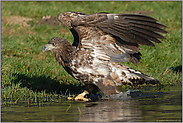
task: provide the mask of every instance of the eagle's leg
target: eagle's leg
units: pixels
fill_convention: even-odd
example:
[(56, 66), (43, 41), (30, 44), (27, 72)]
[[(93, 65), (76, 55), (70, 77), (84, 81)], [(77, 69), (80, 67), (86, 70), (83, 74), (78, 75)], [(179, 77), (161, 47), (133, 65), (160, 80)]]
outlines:
[(92, 94), (96, 95), (99, 90), (99, 89), (96, 85), (92, 84), (85, 84), (85, 90), (89, 92), (89, 95)]
[(108, 79), (104, 78), (106, 79), (101, 79), (97, 84), (98, 87), (105, 96), (108, 96), (112, 94), (119, 94), (120, 92), (117, 88), (115, 84), (112, 80)]

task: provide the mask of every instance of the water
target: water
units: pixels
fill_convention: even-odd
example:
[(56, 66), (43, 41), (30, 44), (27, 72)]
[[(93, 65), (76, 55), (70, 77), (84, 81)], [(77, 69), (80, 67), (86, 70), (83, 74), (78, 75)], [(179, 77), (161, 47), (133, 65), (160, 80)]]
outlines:
[(50, 103), (46, 103), (40, 106), (35, 105), (37, 104), (24, 105), (20, 106), (21, 105), (14, 105), (9, 107), (5, 107), (1, 108), (1, 121), (7, 121), (11, 122), (16, 121), (24, 121), (28, 122), (32, 121), (43, 122), (47, 121), (48, 122), (54, 121), (56, 122), (67, 121), (71, 122), (73, 121), (78, 122), (76, 121), (80, 121), (105, 122), (119, 121), (133, 122), (144, 121), (152, 122), (150, 121), (157, 122), (155, 121), (162, 122), (168, 121), (177, 122), (182, 122), (182, 86), (167, 86), (158, 90), (155, 88), (147, 87), (143, 89), (133, 91), (131, 90), (127, 92), (126, 98), (116, 98), (116, 96), (112, 99), (110, 99), (114, 97), (109, 97), (109, 100), (102, 100), (94, 102), (84, 102), (64, 101), (57, 103), (56, 102)]

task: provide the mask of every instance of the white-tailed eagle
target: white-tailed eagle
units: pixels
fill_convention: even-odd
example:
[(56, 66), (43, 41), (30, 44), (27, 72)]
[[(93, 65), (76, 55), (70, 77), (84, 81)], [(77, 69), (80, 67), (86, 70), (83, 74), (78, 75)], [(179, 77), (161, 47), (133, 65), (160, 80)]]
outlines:
[(139, 44), (151, 46), (156, 46), (153, 42), (157, 43), (161, 43), (160, 39), (164, 39), (165, 37), (158, 33), (166, 33), (168, 32), (161, 28), (166, 28), (166, 26), (162, 24), (157, 22), (157, 20), (151, 17), (143, 15), (137, 14), (113, 14), (102, 12), (88, 15), (83, 13), (77, 12), (66, 12), (58, 15), (57, 19), (63, 24), (68, 27), (74, 36), (74, 40), (73, 44), (69, 43), (66, 39), (55, 37), (51, 38), (49, 42), (42, 49), (43, 52), (48, 50), (52, 51), (55, 55), (56, 59), (64, 68), (70, 75), (79, 81), (84, 82), (86, 87), (85, 91), (81, 94), (76, 97), (75, 100), (81, 99), (88, 102), (88, 99), (84, 98), (84, 95), (92, 93), (95, 93), (97, 86), (104, 95), (117, 94), (121, 92), (115, 87), (123, 84), (129, 84), (135, 86), (145, 83), (158, 84), (159, 80), (156, 79), (130, 68), (117, 62), (125, 62), (129, 61), (135, 64), (139, 62), (141, 58), (140, 48)]

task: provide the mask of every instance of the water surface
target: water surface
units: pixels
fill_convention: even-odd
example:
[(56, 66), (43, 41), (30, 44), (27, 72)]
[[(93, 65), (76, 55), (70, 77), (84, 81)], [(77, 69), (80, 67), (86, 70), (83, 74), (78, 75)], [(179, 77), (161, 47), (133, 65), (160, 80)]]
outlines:
[(159, 90), (149, 87), (144, 88), (140, 90), (130, 90), (130, 94), (128, 95), (126, 99), (122, 98), (118, 98), (107, 100), (101, 100), (94, 102), (85, 102), (63, 101), (59, 102), (45, 103), (42, 105), (31, 104), (29, 105), (14, 105), (7, 107), (1, 108), (1, 121), (7, 121), (11, 122), (16, 121), (25, 121), (27, 122), (32, 121), (43, 122), (47, 121), (48, 122), (53, 121), (57, 122), (68, 121), (72, 122), (73, 121), (78, 122), (76, 121), (81, 121), (104, 122), (121, 121), (132, 122), (145, 121), (152, 122), (150, 121), (157, 122), (155, 121), (163, 122), (167, 121), (178, 122), (182, 122), (182, 86), (166, 86)]

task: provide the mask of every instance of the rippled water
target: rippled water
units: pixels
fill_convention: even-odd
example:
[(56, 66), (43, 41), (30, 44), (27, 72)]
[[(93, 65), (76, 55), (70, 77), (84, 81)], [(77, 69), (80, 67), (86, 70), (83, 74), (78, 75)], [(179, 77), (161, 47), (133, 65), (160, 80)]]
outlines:
[(167, 86), (158, 91), (149, 87), (143, 89), (134, 91), (128, 91), (129, 95), (126, 95), (126, 98), (122, 98), (110, 97), (110, 100), (103, 100), (95, 102), (83, 102), (65, 101), (57, 103), (45, 103), (44, 105), (38, 106), (34, 104), (27, 106), (22, 106), (14, 105), (9, 107), (5, 107), (1, 108), (1, 121), (7, 121), (11, 122), (16, 121), (43, 121), (41, 122), (48, 121), (57, 121), (55, 122), (64, 121), (88, 121), (99, 122), (124, 121), (128, 122), (133, 121), (147, 121), (151, 122), (151, 121), (155, 122), (157, 121), (162, 122), (166, 121), (181, 122), (182, 120), (182, 86)]

